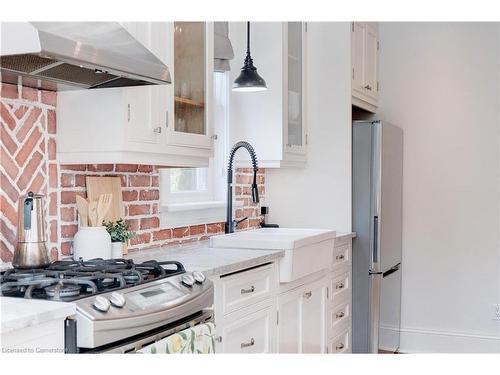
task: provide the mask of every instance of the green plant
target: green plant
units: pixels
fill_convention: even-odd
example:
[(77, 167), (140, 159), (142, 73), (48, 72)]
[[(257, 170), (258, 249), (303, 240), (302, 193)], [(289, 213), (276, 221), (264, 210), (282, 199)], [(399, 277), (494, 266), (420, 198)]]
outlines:
[(108, 233), (110, 234), (112, 242), (125, 242), (129, 240), (135, 236), (135, 233), (129, 230), (129, 225), (122, 219), (120, 219), (115, 222), (110, 221), (108, 222), (103, 221), (103, 225), (105, 226)]

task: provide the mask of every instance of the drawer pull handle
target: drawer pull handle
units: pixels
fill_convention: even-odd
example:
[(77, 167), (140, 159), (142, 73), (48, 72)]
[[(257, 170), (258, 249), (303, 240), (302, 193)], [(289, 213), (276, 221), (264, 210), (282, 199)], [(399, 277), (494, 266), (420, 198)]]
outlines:
[(241, 344), (241, 348), (243, 348), (250, 347), (255, 345), (255, 341), (254, 338), (251, 338), (249, 342), (242, 342)]
[(340, 282), (341, 283), (336, 284), (336, 288), (337, 290), (339, 289), (343, 289), (345, 287), (344, 283)]
[(248, 289), (241, 289), (240, 293), (243, 294), (253, 293), (255, 291), (255, 287), (253, 285)]
[(336, 318), (339, 319), (343, 318), (345, 315), (344, 311), (342, 311), (336, 314)]
[(161, 127), (157, 127), (153, 129), (153, 132), (157, 134), (161, 134), (162, 130), (162, 129)]
[(222, 341), (222, 336), (214, 335), (208, 335), (216, 342), (221, 343)]
[(344, 349), (344, 345), (345, 344), (341, 343), (340, 344), (336, 346), (336, 350), (339, 351), (343, 349)]
[(308, 291), (310, 292), (305, 292), (304, 294), (304, 298), (309, 299), (312, 295), (312, 291)]
[(340, 261), (338, 260), (343, 260), (345, 258), (344, 254), (341, 254), (336, 256), (336, 260)]

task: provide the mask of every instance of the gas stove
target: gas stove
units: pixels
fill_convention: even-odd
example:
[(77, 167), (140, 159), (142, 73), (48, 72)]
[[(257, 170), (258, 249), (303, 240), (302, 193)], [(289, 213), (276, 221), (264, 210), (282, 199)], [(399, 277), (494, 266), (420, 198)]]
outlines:
[(59, 261), (39, 269), (8, 269), (0, 274), (2, 296), (70, 302), (76, 303), (76, 316), (66, 320), (66, 352), (124, 352), (133, 351), (156, 340), (195, 324), (213, 320), (211, 308), (213, 301), (213, 284), (200, 272), (187, 273), (181, 263), (173, 261), (160, 262), (152, 260), (136, 264), (131, 260), (119, 259), (95, 259), (87, 261)]
[(44, 268), (36, 269), (9, 269), (2, 273), (0, 278), (2, 295), (6, 296), (54, 300), (70, 302), (96, 294), (117, 290), (167, 277), (185, 273), (182, 263), (170, 261), (164, 262), (151, 261), (135, 264), (132, 260), (118, 259), (94, 259), (87, 261), (75, 261), (71, 260), (55, 262)]

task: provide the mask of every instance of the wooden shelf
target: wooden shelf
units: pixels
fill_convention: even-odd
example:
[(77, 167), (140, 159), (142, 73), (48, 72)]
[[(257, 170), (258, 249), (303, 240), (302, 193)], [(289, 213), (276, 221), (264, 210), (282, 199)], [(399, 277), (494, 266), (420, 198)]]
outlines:
[(199, 108), (204, 108), (204, 106), (205, 106), (203, 102), (199, 102), (191, 99), (175, 96), (175, 103), (179, 103), (182, 104)]

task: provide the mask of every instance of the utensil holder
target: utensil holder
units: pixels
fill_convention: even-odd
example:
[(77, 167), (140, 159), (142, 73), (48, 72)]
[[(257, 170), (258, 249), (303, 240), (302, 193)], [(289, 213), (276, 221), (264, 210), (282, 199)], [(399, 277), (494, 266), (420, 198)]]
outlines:
[(73, 240), (73, 257), (76, 261), (80, 258), (87, 260), (98, 258), (109, 259), (112, 255), (111, 237), (104, 226), (100, 226), (96, 227), (80, 227)]

